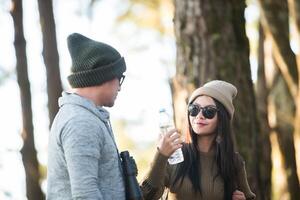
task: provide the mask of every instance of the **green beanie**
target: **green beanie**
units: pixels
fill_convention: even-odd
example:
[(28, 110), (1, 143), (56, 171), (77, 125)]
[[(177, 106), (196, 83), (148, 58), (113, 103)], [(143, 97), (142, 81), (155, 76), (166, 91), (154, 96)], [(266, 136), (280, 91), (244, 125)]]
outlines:
[(195, 90), (192, 94), (189, 100), (189, 104), (193, 102), (198, 96), (204, 95), (209, 96), (217, 100), (224, 105), (224, 106), (230, 115), (231, 119), (233, 118), (234, 110), (233, 102), (232, 101), (235, 97), (237, 94), (237, 90), (235, 86), (230, 83), (220, 80), (215, 80), (208, 82), (201, 87)]
[(73, 33), (67, 37), (68, 47), (72, 61), (71, 73), (68, 77), (68, 81), (73, 88), (79, 88), (99, 85), (107, 81), (117, 78), (121, 77), (126, 70), (126, 66), (124, 58), (120, 54), (117, 50), (107, 44), (95, 41), (77, 33)]

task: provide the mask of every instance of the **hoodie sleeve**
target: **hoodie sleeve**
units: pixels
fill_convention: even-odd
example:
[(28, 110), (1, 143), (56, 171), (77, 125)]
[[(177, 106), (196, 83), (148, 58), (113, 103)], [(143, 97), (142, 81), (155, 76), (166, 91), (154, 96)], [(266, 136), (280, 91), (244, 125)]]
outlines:
[(60, 138), (62, 147), (64, 152), (65, 158), (67, 164), (71, 187), (72, 195), (72, 199), (93, 199), (102, 200), (103, 197), (98, 187), (98, 164), (100, 157), (101, 147), (103, 146), (102, 141), (100, 137), (99, 130), (102, 130), (100, 125), (96, 123), (91, 120), (85, 120), (71, 119), (66, 125), (63, 130)]

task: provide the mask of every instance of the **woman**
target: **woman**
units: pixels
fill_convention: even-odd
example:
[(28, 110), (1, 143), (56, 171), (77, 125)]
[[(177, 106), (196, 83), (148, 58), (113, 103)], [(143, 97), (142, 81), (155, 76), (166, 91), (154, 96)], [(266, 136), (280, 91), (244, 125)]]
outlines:
[[(163, 194), (165, 187), (169, 189), (168, 199), (175, 200), (238, 200), (255, 199), (255, 194), (252, 193), (249, 187), (246, 174), (244, 161), (240, 155), (234, 152), (233, 141), (231, 135), (231, 122), (234, 112), (234, 108), (232, 101), (237, 93), (236, 87), (231, 84), (224, 81), (214, 80), (195, 90), (190, 97), (188, 107), (188, 123), (190, 142), (181, 144), (180, 136), (174, 129), (161, 137), (158, 146), (158, 150), (156, 154), (150, 171), (148, 175), (141, 186), (145, 200), (149, 200), (159, 199)], [(167, 163), (168, 157), (177, 149), (182, 147), (185, 161), (175, 165), (171, 165)]]

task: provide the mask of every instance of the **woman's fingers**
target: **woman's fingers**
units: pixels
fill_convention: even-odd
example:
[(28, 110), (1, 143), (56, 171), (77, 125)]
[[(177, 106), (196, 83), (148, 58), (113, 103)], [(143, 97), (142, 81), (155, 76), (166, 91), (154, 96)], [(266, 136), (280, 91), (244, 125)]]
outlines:
[(240, 190), (235, 190), (233, 193), (232, 200), (246, 200), (246, 198), (243, 192), (239, 191)]
[(169, 157), (175, 150), (182, 147), (182, 144), (180, 144), (184, 141), (179, 137), (181, 137), (179, 133), (178, 133), (176, 129), (173, 129), (164, 134), (161, 134), (158, 145), (158, 148), (161, 154), (162, 153), (164, 155)]
[(167, 131), (164, 135), (167, 137), (169, 137), (176, 132), (177, 132), (177, 129), (173, 128), (175, 129), (171, 129)]
[(176, 147), (176, 149), (179, 148), (175, 145), (177, 145), (181, 144), (180, 145), (184, 142), (183, 141), (181, 138), (181, 134), (180, 134), (177, 132), (173, 132), (168, 139), (169, 139), (169, 140), (171, 144), (172, 145)]

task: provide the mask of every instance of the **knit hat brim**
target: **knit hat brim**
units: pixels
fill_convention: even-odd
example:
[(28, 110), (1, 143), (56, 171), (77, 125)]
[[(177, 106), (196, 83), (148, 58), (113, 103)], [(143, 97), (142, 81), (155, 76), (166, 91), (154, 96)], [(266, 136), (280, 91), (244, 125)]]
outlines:
[(73, 88), (79, 88), (92, 86), (97, 85), (99, 85), (105, 82), (121, 76), (126, 70), (126, 65), (125, 61), (123, 57), (120, 58), (120, 59), (115, 62), (109, 64), (109, 65), (98, 67), (100, 68), (89, 69), (91, 70), (80, 71), (72, 74), (68, 76), (68, 80), (70, 84)]

